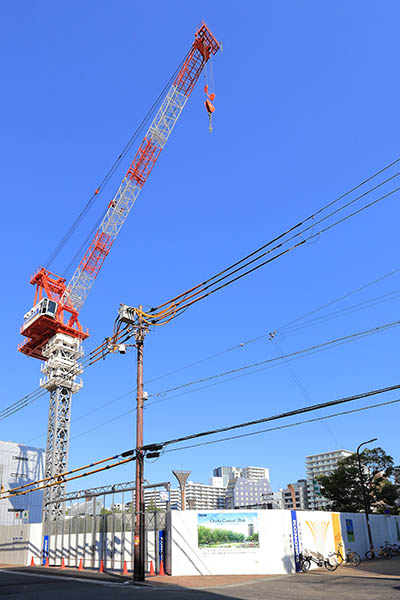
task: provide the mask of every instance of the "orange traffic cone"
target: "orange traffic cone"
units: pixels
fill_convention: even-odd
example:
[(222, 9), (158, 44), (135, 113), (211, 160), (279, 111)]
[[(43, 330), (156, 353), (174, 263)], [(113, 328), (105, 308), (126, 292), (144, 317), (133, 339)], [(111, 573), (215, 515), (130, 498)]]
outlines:
[(124, 561), (123, 570), (123, 575), (128, 575), (127, 563), (128, 562)]
[(35, 564), (33, 556), (32, 555), (30, 566), (33, 567), (35, 566)]
[(160, 559), (159, 575), (160, 575), (164, 576), (165, 574), (163, 563), (162, 559), (161, 561)]
[(101, 560), (100, 563), (99, 572), (102, 573), (104, 572), (104, 567), (103, 560)]
[(64, 557), (62, 557), (61, 564), (61, 569), (65, 569), (65, 561)]
[(83, 571), (83, 562), (81, 557), (79, 564), (78, 570), (81, 571)]
[(153, 561), (151, 561), (150, 564), (149, 576), (155, 576), (154, 566), (153, 565)]
[(49, 567), (49, 559), (50, 558), (46, 557), (45, 562), (45, 567)]

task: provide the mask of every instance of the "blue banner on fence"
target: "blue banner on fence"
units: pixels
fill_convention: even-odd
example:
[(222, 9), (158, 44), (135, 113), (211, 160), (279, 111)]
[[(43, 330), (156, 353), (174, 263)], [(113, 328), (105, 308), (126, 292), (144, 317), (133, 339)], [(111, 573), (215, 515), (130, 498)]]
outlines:
[(292, 510), (291, 513), (292, 528), (293, 542), (293, 547), (295, 563), (296, 572), (300, 572), (300, 550), (299, 537), (298, 528), (297, 515), (296, 510)]
[(165, 566), (165, 534), (164, 530), (160, 530), (159, 533), (159, 560), (162, 561)]
[(46, 558), (48, 558), (49, 554), (49, 537), (47, 534), (43, 539), (43, 564), (44, 566), (46, 562)]

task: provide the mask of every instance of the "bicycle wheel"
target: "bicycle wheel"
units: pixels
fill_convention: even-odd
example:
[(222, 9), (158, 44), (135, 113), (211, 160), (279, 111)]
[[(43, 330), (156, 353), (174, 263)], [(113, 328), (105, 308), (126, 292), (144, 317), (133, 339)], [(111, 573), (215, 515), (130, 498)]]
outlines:
[(366, 552), (365, 556), (368, 560), (372, 560), (375, 558), (375, 554), (374, 551), (370, 550)]
[(308, 559), (303, 559), (300, 566), (301, 570), (305, 573), (305, 572), (309, 571), (311, 565), (311, 561)]
[(382, 556), (386, 559), (391, 559), (392, 557), (392, 553), (390, 549), (383, 549), (382, 552)]
[(348, 563), (355, 567), (359, 566), (361, 561), (359, 554), (356, 552), (350, 552), (348, 556)]
[(335, 571), (338, 567), (339, 566), (337, 561), (336, 559), (336, 555), (332, 554), (334, 555), (330, 555), (324, 562), (324, 565), (327, 570), (331, 571)]

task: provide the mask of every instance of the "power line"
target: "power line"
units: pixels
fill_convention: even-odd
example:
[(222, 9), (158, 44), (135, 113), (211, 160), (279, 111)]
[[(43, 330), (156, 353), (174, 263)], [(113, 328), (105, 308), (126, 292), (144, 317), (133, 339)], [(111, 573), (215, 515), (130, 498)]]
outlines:
[[(93, 474), (101, 472), (106, 470), (111, 469), (126, 463), (136, 460), (136, 456), (132, 456), (132, 457), (121, 460), (116, 463), (111, 464), (82, 474), (71, 477), (66, 478), (62, 476), (62, 481), (63, 483), (77, 479), (89, 476)], [(34, 488), (29, 490), (12, 493), (6, 496), (2, 496), (0, 499), (4, 499), (13, 497), (23, 495), (47, 488), (55, 486), (61, 484), (58, 476), (54, 476), (57, 480)], [(14, 490), (10, 490), (11, 492)]]
[(373, 390), (359, 394), (350, 396), (326, 402), (310, 405), (293, 410), (262, 418), (240, 423), (224, 427), (208, 430), (156, 443), (143, 446), (143, 450), (160, 450), (169, 445), (220, 433), (252, 426), (263, 423), (282, 419), (322, 409), (355, 401), (376, 395), (400, 389), (400, 384), (395, 385)]
[(392, 271), (355, 289), (323, 305), (289, 321), (282, 325), (276, 329), (281, 332), (300, 320), (312, 315), (326, 308), (359, 292), (391, 276), (400, 272), (400, 268)]
[[(203, 288), (197, 292), (192, 294), (189, 298), (204, 292), (207, 289), (228, 278), (274, 251), (308, 231), (315, 228), (316, 225), (321, 223), (377, 189), (396, 177), (400, 175), (399, 171), (388, 179), (363, 193), (312, 224), (286, 239), (267, 251), (260, 254), (260, 251), (274, 243), (319, 213), (327, 208), (324, 207), (303, 221), (272, 240), (225, 269), (189, 290), (149, 311), (149, 316), (154, 312), (180, 298), (184, 298), (179, 302), (174, 304), (178, 306), (187, 300), (187, 295), (200, 287)], [(249, 270), (245, 273), (228, 282), (229, 284), (250, 273), (278, 257), (314, 238), (334, 227), (400, 190), (400, 186), (385, 194), (335, 222), (303, 239), (298, 243), (286, 250), (281, 252), (276, 256)], [(223, 285), (212, 291), (212, 293), (226, 286)], [(260, 256), (253, 258), (257, 253)], [(167, 318), (164, 313), (163, 318)]]
[(373, 404), (368, 406), (332, 414), (311, 419), (304, 420), (288, 424), (260, 430), (226, 437), (215, 440), (211, 440), (181, 447), (168, 449), (163, 453), (169, 453), (218, 443), (257, 435), (269, 432), (281, 430), (294, 427), (305, 424), (322, 421), (340, 416), (343, 416), (360, 412), (380, 407), (392, 405), (400, 402), (400, 398), (395, 400)]
[[(211, 278), (164, 303), (146, 313), (135, 308), (131, 310), (141, 317), (148, 326), (165, 324), (180, 314), (190, 306), (233, 283), (309, 241), (322, 233), (326, 232), (386, 198), (400, 191), (400, 187), (392, 190), (317, 231), (286, 249), (282, 250), (275, 255), (260, 263), (258, 262), (272, 251), (282, 248), (289, 241), (297, 237), (315, 225), (313, 225), (304, 229), (254, 258), (247, 259), (257, 254), (259, 250), (271, 245), (274, 241), (283, 237), (287, 232), (269, 242), (252, 253)], [(347, 207), (358, 199), (365, 196), (400, 174), (399, 172), (358, 197), (353, 199), (318, 221), (319, 223)], [(99, 359), (99, 353), (103, 356), (107, 354), (112, 350), (107, 350), (104, 344), (91, 353), (92, 363)], [(129, 334), (127, 326), (123, 330), (114, 335), (113, 342), (117, 341), (122, 336), (127, 336), (127, 340), (134, 334)], [(289, 230), (297, 229), (298, 224)], [(255, 262), (259, 263), (250, 267)]]
[[(293, 328), (289, 326), (330, 306), (391, 276), (400, 272), (400, 268), (388, 273), (327, 303), (300, 316), (277, 328), (270, 328), (279, 333), (287, 333), (316, 324), (342, 315), (354, 312), (360, 308), (366, 308), (396, 297), (400, 290), (396, 290), (387, 294), (379, 296), (355, 305), (341, 309), (333, 313), (328, 314), (306, 322), (307, 323)], [(168, 372), (148, 380), (144, 383), (148, 384), (165, 377), (168, 377), (182, 371), (221, 356), (225, 354), (244, 347), (265, 338), (269, 337), (270, 333), (267, 332), (261, 335), (239, 343), (213, 354)]]
[[(39, 387), (34, 390), (28, 394), (25, 395), (21, 398), (0, 411), (0, 421), (5, 419), (11, 416), (30, 405), (35, 401), (47, 395), (47, 391)], [(72, 367), (63, 374), (64, 379), (60, 382), (61, 384), (65, 382), (69, 381), (70, 375), (75, 373), (75, 367)], [(86, 368), (91, 365), (90, 356), (85, 357), (81, 363), (84, 368)]]
[[(338, 338), (291, 353), (251, 364), (196, 380), (159, 392), (153, 393), (150, 397), (156, 397), (159, 399), (148, 402), (147, 406), (160, 402), (159, 397), (187, 387), (229, 375), (261, 366), (265, 367), (271, 364), (278, 364), (279, 361), (286, 360), (309, 353), (313, 354), (323, 348), (344, 343), (392, 328), (400, 324), (399, 320), (373, 328)], [(46, 391), (40, 389), (30, 396), (26, 396), (12, 405), (0, 412), (0, 420), (3, 420), (28, 406), (33, 402), (46, 394)], [(105, 403), (73, 421), (82, 419), (115, 402), (135, 392), (135, 388)], [(250, 340), (245, 343), (250, 343), (268, 335), (268, 334)], [(40, 438), (43, 434), (27, 440), (30, 441)], [(240, 347), (241, 343), (224, 352)], [(118, 416), (105, 423), (117, 420)], [(144, 382), (147, 384), (158, 378)], [(84, 434), (79, 434), (73, 437), (79, 437)], [(97, 429), (97, 425), (89, 431)], [(200, 388), (193, 391), (198, 391), (204, 388)], [(129, 411), (123, 415), (128, 414), (133, 411)]]
[[(324, 322), (330, 319), (345, 314), (349, 314), (360, 308), (364, 308), (375, 305), (388, 299), (393, 299), (398, 292), (398, 290), (365, 301), (326, 315), (323, 315), (313, 320), (307, 321), (297, 327), (292, 326), (305, 318), (314, 314), (363, 290), (400, 272), (400, 269), (396, 269), (353, 290), (298, 317), (275, 329), (276, 332), (286, 333), (296, 331), (315, 324)], [(40, 388), (37, 388), (24, 396), (1, 411), (0, 412), (0, 421), (18, 412), (29, 405), (36, 400), (48, 395), (46, 391)], [(268, 337), (269, 332), (235, 345), (224, 350), (169, 372), (144, 382), (148, 384), (161, 378), (169, 376), (187, 368), (190, 368), (224, 354), (243, 347), (247, 345)], [(85, 367), (90, 366), (91, 362), (91, 354), (96, 350), (95, 348), (82, 363)], [(95, 412), (99, 409), (96, 409), (88, 414)], [(129, 336), (129, 331), (124, 333)], [(127, 392), (127, 396), (132, 392)], [(118, 401), (119, 397), (113, 401)], [(31, 439), (36, 439), (42, 435)]]
[(157, 393), (151, 394), (149, 398), (154, 396), (165, 395), (171, 392), (175, 391), (214, 379), (222, 377), (261, 366), (282, 361), (284, 362), (296, 356), (318, 350), (330, 346), (377, 333), (400, 325), (400, 320), (378, 326), (374, 328), (358, 332), (337, 338), (290, 353), (253, 363), (247, 365), (202, 378), (179, 385)]
[[(145, 408), (166, 400), (170, 400), (189, 393), (197, 392), (214, 385), (220, 384), (247, 375), (252, 375), (268, 368), (278, 366), (284, 361), (291, 361), (303, 357), (308, 354), (313, 354), (329, 348), (335, 343), (339, 345), (391, 328), (400, 324), (400, 320), (395, 322), (386, 324), (372, 329), (352, 334), (297, 351), (293, 353), (284, 355), (235, 369), (229, 371), (186, 383), (164, 391), (151, 394), (148, 398), (157, 398), (151, 401), (146, 401)], [(136, 408), (132, 408), (86, 430), (75, 435), (70, 438), (71, 440), (81, 437), (115, 421), (135, 412)], [(135, 392), (136, 388), (114, 400), (109, 401), (85, 415), (88, 416), (114, 402)], [(187, 391), (187, 388), (199, 383), (212, 381), (214, 382), (202, 387)], [(180, 389), (186, 389), (183, 393), (171, 396), (168, 398), (160, 397)], [(214, 381), (225, 375), (237, 373), (242, 373), (223, 381)], [(261, 368), (251, 372), (247, 372), (250, 368), (254, 368), (261, 365)]]
[[(86, 468), (89, 468), (121, 457), (125, 458), (126, 456), (134, 454), (134, 450), (129, 450), (122, 453), (117, 454), (88, 464), (74, 469), (43, 478), (34, 482), (34, 484), (42, 483), (56, 478), (58, 479), (62, 478), (67, 475), (75, 473)], [(3, 494), (13, 492), (33, 486), (33, 482), (21, 485), (8, 490), (4, 490), (0, 492), (0, 499)]]
[[(275, 427), (218, 439), (165, 450), (162, 454), (189, 449), (252, 436), (293, 427), (346, 415), (352, 414), (379, 407), (392, 405), (400, 402), (400, 398), (395, 400), (378, 403), (359, 408), (292, 423)], [(361, 395), (322, 404), (290, 412), (292, 413), (307, 412), (331, 405), (350, 401), (400, 388), (400, 384), (392, 387), (374, 391)], [(205, 435), (211, 435), (223, 429), (202, 433), (196, 434), (158, 444), (150, 444), (144, 447), (149, 453), (161, 450), (160, 446), (164, 446), (168, 444), (176, 443), (185, 439), (191, 439)], [(47, 479), (59, 479), (62, 475), (64, 481), (69, 481), (79, 477), (83, 477), (135, 460), (136, 456), (102, 468), (97, 470), (82, 474), (80, 476), (67, 479), (63, 477), (67, 473), (55, 475)], [(40, 480), (22, 486), (1, 492), (0, 499), (8, 498), (19, 494), (13, 492), (28, 486), (35, 485), (46, 480)], [(133, 449), (115, 456), (101, 460), (86, 466), (78, 468), (68, 472), (73, 473), (83, 469), (89, 466), (93, 466), (119, 456), (123, 457), (134, 453)], [(293, 415), (288, 413), (259, 420), (256, 422), (264, 422), (270, 420), (275, 420)], [(232, 426), (222, 430), (226, 430), (253, 425), (256, 421)], [(36, 488), (20, 493), (24, 494), (36, 491), (43, 488)], [(56, 482), (50, 485), (56, 485)]]

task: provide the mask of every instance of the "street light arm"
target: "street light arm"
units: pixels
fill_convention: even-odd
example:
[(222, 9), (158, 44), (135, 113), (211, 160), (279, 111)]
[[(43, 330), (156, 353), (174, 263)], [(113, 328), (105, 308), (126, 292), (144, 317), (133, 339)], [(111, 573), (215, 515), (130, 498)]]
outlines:
[(367, 444), (371, 443), (375, 441), (377, 441), (378, 438), (373, 438), (373, 439), (363, 442), (358, 446), (356, 451), (357, 455), (359, 455), (359, 451), (361, 447)]
[(369, 518), (369, 497), (367, 498), (361, 464), (360, 455), (360, 448), (365, 445), (373, 442), (378, 440), (375, 438), (370, 440), (363, 442), (358, 446), (356, 451), (358, 463), (360, 481), (361, 485), (364, 504), (365, 513), (368, 535), (370, 548), (371, 552), (373, 548), (373, 544)]

